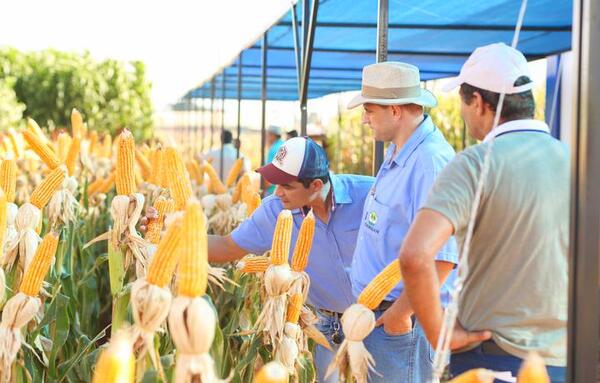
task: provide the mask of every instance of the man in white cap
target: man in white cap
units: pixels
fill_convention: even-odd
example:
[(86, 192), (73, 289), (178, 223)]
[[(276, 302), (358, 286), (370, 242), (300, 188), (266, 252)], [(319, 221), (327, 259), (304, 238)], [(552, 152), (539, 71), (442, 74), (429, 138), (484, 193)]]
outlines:
[[(546, 363), (552, 382), (564, 382), (566, 359), (567, 293), (568, 289), (567, 256), (569, 212), (569, 156), (565, 145), (551, 136), (545, 122), (533, 120), (535, 105), (531, 90), (533, 85), (525, 57), (518, 51), (503, 44), (493, 44), (476, 49), (463, 66), (459, 76), (449, 83), (448, 89), (460, 86), (461, 113), (471, 135), (484, 143), (469, 147), (452, 161), (437, 179), (429, 197), (418, 214), (405, 240), (399, 255), (407, 294), (418, 319), (431, 343), (436, 345), (440, 332), (443, 313), (437, 293), (438, 286), (433, 261), (442, 244), (454, 233), (460, 245), (464, 242), (478, 183), (481, 177), (486, 151), (493, 141), (488, 171), (483, 180), (483, 191), (475, 216), (475, 223), (468, 260), (469, 272), (460, 298), (458, 318), (452, 340), (451, 374), (456, 375), (470, 369), (479, 367), (499, 371), (511, 371), (515, 377), (522, 360), (531, 352), (538, 352)], [(502, 92), (505, 96), (498, 127), (493, 127), (494, 118)]]
[[(377, 175), (375, 183), (365, 203), (359, 234), (351, 270), (353, 292), (356, 297), (388, 264), (397, 259), (398, 252), (410, 225), (425, 199), (436, 177), (454, 156), (454, 151), (424, 111), (424, 107), (434, 107), (438, 103), (432, 93), (421, 87), (418, 68), (408, 64), (396, 62), (386, 62), (366, 66), (363, 70), (362, 93), (350, 102), (349, 108), (363, 105), (363, 122), (371, 126), (375, 139), (390, 143), (385, 159)], [(379, 326), (365, 339), (364, 344), (374, 358), (376, 374), (370, 374), (369, 382), (408, 382), (421, 383), (428, 380), (432, 370), (433, 351), (420, 326), (413, 318), (411, 308), (403, 291), (403, 285), (399, 283), (374, 312)], [(457, 262), (457, 252), (454, 240), (450, 240), (437, 252), (436, 263), (442, 284), (441, 298), (444, 303), (449, 299), (452, 278), (448, 278)]]

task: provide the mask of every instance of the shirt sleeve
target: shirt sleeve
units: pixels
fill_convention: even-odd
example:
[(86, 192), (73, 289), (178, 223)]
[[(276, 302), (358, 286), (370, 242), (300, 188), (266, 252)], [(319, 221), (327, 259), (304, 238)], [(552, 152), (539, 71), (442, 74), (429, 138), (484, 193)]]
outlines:
[(444, 216), (452, 223), (455, 232), (462, 231), (467, 227), (478, 181), (481, 168), (481, 163), (476, 151), (467, 149), (456, 156), (454, 160), (450, 162), (440, 174), (436, 180), (427, 199), (421, 208), (427, 208), (436, 211)]
[[(417, 212), (424, 206), (437, 178), (443, 171), (445, 163), (440, 163), (431, 167), (420, 175), (414, 184), (413, 195), (413, 203), (410, 210), (410, 221), (412, 222), (416, 216)], [(455, 238), (451, 237), (444, 245), (438, 253), (435, 259), (439, 261), (444, 261), (456, 264), (458, 263), (458, 253)]]
[(233, 241), (241, 248), (251, 253), (258, 254), (262, 254), (271, 248), (273, 235), (277, 218), (277, 212), (274, 211), (274, 204), (266, 202), (260, 205), (251, 216), (240, 224), (231, 234)]

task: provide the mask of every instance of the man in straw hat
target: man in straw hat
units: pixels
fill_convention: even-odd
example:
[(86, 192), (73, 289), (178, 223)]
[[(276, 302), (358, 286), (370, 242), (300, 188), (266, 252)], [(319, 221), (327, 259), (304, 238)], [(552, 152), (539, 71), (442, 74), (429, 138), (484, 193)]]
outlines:
[[(363, 123), (369, 124), (376, 140), (390, 142), (385, 159), (365, 203), (351, 273), (354, 296), (358, 296), (373, 278), (397, 257), (398, 252), (410, 225), (426, 197), (436, 177), (454, 156), (454, 151), (424, 111), (424, 107), (435, 107), (437, 102), (433, 94), (420, 86), (419, 70), (415, 66), (397, 62), (384, 62), (367, 66), (363, 69), (362, 92), (349, 103), (349, 109), (363, 105)], [(373, 382), (426, 382), (431, 373), (433, 351), (420, 326), (412, 317), (412, 310), (403, 291), (403, 286), (399, 283), (375, 311), (378, 326), (363, 342), (374, 358), (377, 374), (371, 373), (369, 380)], [(442, 282), (448, 279), (457, 261), (456, 243), (450, 239), (437, 253), (436, 266)], [(451, 279), (441, 287), (441, 300), (446, 303), (450, 295)]]
[[(443, 318), (433, 261), (441, 246), (454, 233), (459, 244), (463, 246), (488, 147), (493, 139), (488, 173), (484, 176), (481, 199), (476, 208), (475, 223), (468, 258), (468, 270), (458, 307), (458, 316), (450, 347), (455, 350), (449, 366), (453, 375), (478, 367), (499, 371), (511, 371), (515, 376), (523, 359), (532, 351), (539, 353), (547, 365), (552, 382), (564, 382), (566, 359), (567, 293), (568, 289), (567, 256), (569, 209), (569, 156), (565, 145), (551, 136), (545, 122), (533, 120), (535, 105), (532, 90), (533, 85), (525, 57), (518, 51), (503, 44), (493, 44), (476, 49), (463, 66), (459, 76), (449, 83), (448, 89), (460, 86), (461, 113), (471, 135), (484, 143), (469, 147), (452, 161), (438, 177), (427, 200), (413, 223), (400, 252), (400, 257), (406, 292), (431, 344), (437, 344)], [(494, 128), (494, 120), (501, 93), (505, 94), (498, 125)]]

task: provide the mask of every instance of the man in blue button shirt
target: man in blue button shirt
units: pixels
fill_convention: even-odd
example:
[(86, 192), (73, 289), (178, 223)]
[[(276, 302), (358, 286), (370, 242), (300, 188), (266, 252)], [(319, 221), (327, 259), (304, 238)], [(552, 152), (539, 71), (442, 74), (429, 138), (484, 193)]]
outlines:
[[(327, 157), (323, 148), (310, 139), (297, 136), (285, 142), (274, 157), (271, 163), (258, 170), (269, 182), (277, 186), (274, 194), (264, 199), (260, 207), (246, 220), (228, 236), (209, 236), (209, 261), (220, 263), (237, 260), (249, 253), (262, 254), (271, 248), (273, 234), (278, 214), (284, 209), (292, 210), (294, 224), (291, 243), (295, 243), (302, 220), (310, 208), (317, 218), (313, 243), (306, 270), (311, 280), (308, 301), (316, 309), (319, 320), (317, 326), (326, 336), (334, 348), (342, 341), (340, 321), (341, 314), (354, 300), (352, 292), (349, 272), (359, 229), (363, 205), (374, 179), (366, 176), (330, 174)], [(324, 374), (334, 354), (318, 345), (314, 357), (319, 382), (338, 382), (337, 375), (325, 380)]]
[[(374, 184), (365, 204), (351, 271), (353, 292), (356, 297), (379, 272), (396, 259), (399, 249), (418, 210), (425, 200), (436, 177), (454, 155), (454, 151), (424, 111), (424, 107), (435, 107), (437, 102), (433, 94), (420, 87), (419, 70), (412, 65), (394, 62), (386, 62), (366, 66), (363, 71), (362, 93), (350, 102), (349, 109), (360, 105), (364, 107), (363, 122), (369, 124), (376, 140), (390, 142), (384, 162), (379, 170)], [(431, 374), (433, 351), (420, 326), (413, 318), (413, 312), (406, 296), (403, 292), (403, 285), (399, 283), (375, 311), (377, 326), (365, 340), (365, 345), (374, 358), (376, 374), (370, 373), (369, 382), (411, 382), (420, 383), (428, 381)], [(441, 291), (442, 303), (449, 300), (452, 277), (448, 278), (457, 262), (457, 251), (455, 242), (451, 238), (437, 255), (436, 262), (437, 273), (442, 283)]]

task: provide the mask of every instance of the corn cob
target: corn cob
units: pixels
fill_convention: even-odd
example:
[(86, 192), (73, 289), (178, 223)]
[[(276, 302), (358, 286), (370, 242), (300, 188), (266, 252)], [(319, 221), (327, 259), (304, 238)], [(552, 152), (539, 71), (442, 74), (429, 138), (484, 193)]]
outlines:
[(37, 207), (41, 210), (45, 207), (52, 197), (53, 194), (60, 189), (66, 176), (66, 169), (63, 164), (55, 169), (47, 176), (41, 182), (33, 191), (30, 198), (30, 203)]
[(287, 370), (280, 362), (276, 361), (271, 361), (263, 366), (259, 371), (255, 377), (252, 383), (289, 383), (289, 374)]
[(160, 186), (162, 159), (162, 151), (160, 147), (151, 151), (149, 158), (151, 166), (152, 171), (148, 180), (148, 182), (155, 185)]
[(402, 279), (399, 261), (396, 259), (389, 264), (366, 286), (358, 297), (357, 302), (372, 310), (374, 310), (389, 293)]
[(77, 162), (80, 151), (80, 139), (77, 135), (72, 141), (69, 149), (65, 163), (67, 167), (69, 176), (73, 176), (75, 171), (75, 167)]
[(271, 251), (271, 263), (274, 265), (282, 265), (287, 263), (291, 243), (291, 239), (293, 224), (293, 218), (291, 212), (288, 210), (282, 210), (279, 214), (276, 224), (273, 239)]
[(46, 234), (37, 249), (31, 263), (26, 270), (20, 285), (19, 291), (29, 296), (36, 297), (41, 288), (46, 275), (53, 261), (58, 245), (58, 236), (51, 232)]
[(143, 179), (147, 181), (149, 180), (152, 173), (152, 167), (150, 162), (147, 158), (142, 152), (141, 150), (136, 148), (135, 154), (135, 158), (140, 169), (142, 174)]
[(97, 193), (106, 180), (107, 179), (101, 178), (99, 178), (88, 184), (87, 190), (87, 194), (90, 195)]
[(293, 271), (303, 271), (307, 265), (309, 256), (312, 246), (315, 228), (315, 219), (312, 209), (304, 219), (300, 228), (293, 253), (291, 266)]
[(69, 134), (63, 132), (61, 133), (60, 133), (57, 139), (58, 150), (57, 151), (60, 162), (63, 163), (65, 162), (68, 154), (69, 149), (71, 145), (72, 139)]
[(110, 173), (110, 174), (104, 181), (104, 182), (97, 192), (102, 193), (107, 194), (115, 185), (116, 175), (116, 171), (114, 171)]
[(145, 237), (147, 241), (154, 244), (158, 244), (160, 240), (160, 234), (162, 230), (164, 221), (165, 215), (171, 213), (175, 211), (175, 202), (172, 198), (167, 199), (161, 196), (155, 202), (153, 207), (157, 209), (158, 214), (157, 218), (149, 223)]
[(546, 369), (542, 358), (538, 354), (534, 353), (530, 353), (525, 360), (522, 365), (518, 373), (517, 382), (522, 383), (550, 383), (550, 379)]
[(249, 218), (260, 205), (262, 201), (260, 195), (256, 192), (250, 192), (250, 194), (247, 198), (246, 202), (245, 203), (247, 207), (246, 213)]
[(193, 165), (195, 169), (195, 179), (197, 184), (199, 185), (203, 185), (204, 181), (205, 169), (203, 163), (201, 166), (196, 160), (192, 160)]
[(9, 128), (8, 133), (7, 133), (12, 150), (15, 156), (15, 158), (22, 158), (22, 154), (21, 147), (18, 136), (14, 129), (13, 128)]
[(127, 129), (124, 129), (120, 136), (118, 144), (116, 176), (115, 181), (118, 195), (133, 195), (136, 191), (136, 186), (134, 165), (135, 151), (135, 144), (133, 136)]
[(80, 139), (84, 137), (84, 129), (83, 118), (79, 111), (77, 109), (73, 108), (71, 114), (71, 120), (72, 134), (73, 138), (78, 138)]
[(165, 235), (160, 241), (157, 249), (150, 264), (146, 280), (150, 283), (160, 287), (165, 287), (171, 280), (180, 255), (179, 247), (181, 239), (182, 218), (177, 219), (169, 226)]
[[(7, 202), (6, 195), (0, 188), (0, 249), (3, 249), (6, 230), (7, 224)], [(0, 251), (0, 264), (2, 264), (3, 252), (4, 251)], [(0, 285), (0, 290), (4, 287)], [(2, 294), (2, 291), (0, 291), (0, 298)], [(2, 302), (2, 298), (0, 300), (0, 305)]]
[(27, 118), (27, 130), (28, 130), (34, 134), (45, 144), (49, 146), (49, 141), (48, 139), (36, 121), (31, 118)]
[(101, 352), (94, 370), (94, 374), (92, 383), (133, 383), (135, 379), (135, 356), (133, 352), (133, 348), (131, 342), (122, 334), (117, 334), (117, 337), (113, 338), (106, 349)]
[(246, 188), (250, 188), (251, 181), (250, 178), (249, 174), (245, 173), (240, 179), (237, 183), (234, 190), (232, 194), (232, 203), (236, 203), (240, 201), (241, 200)]
[(90, 132), (89, 137), (89, 143), (90, 141), (89, 148), (89, 154), (92, 155), (98, 155), (98, 139), (99, 139), (97, 131), (94, 130)]
[(288, 305), (286, 317), (286, 321), (292, 323), (298, 323), (298, 322), (303, 304), (303, 294), (297, 293), (291, 296), (289, 300)]
[(192, 189), (190, 180), (181, 158), (175, 148), (170, 147), (165, 150), (165, 163), (167, 172), (169, 175), (168, 182), (169, 180), (169, 188), (171, 195), (175, 201), (175, 206), (177, 211), (184, 210), (189, 198), (192, 196)]
[(160, 161), (161, 161), (159, 177), (159, 185), (161, 188), (168, 189), (169, 187), (169, 181), (171, 177), (168, 170), (167, 163), (167, 158), (166, 153), (164, 149), (161, 149), (160, 152), (161, 152)]
[(237, 264), (238, 268), (241, 272), (248, 273), (264, 273), (270, 264), (270, 257), (262, 255), (260, 256), (249, 255), (242, 258)]
[(449, 381), (448, 383), (492, 383), (494, 380), (494, 374), (489, 370), (481, 368), (473, 369), (465, 372)]
[(207, 173), (210, 180), (210, 184), (213, 194), (222, 194), (227, 192), (227, 188), (221, 181), (214, 168), (211, 164), (207, 162), (204, 167), (205, 172)]
[(232, 187), (238, 178), (239, 175), (242, 169), (244, 159), (240, 157), (235, 162), (231, 169), (227, 177), (226, 182), (225, 184), (228, 189)]
[(17, 168), (16, 163), (14, 159), (4, 159), (0, 165), (0, 186), (6, 195), (7, 202), (13, 203), (15, 199), (16, 191), (16, 174)]
[(54, 169), (60, 165), (60, 161), (52, 149), (40, 139), (40, 137), (31, 130), (23, 130), (23, 136), (25, 140), (29, 146), (40, 158), (50, 169)]
[(208, 250), (206, 220), (201, 204), (197, 201), (191, 201), (188, 205), (185, 213), (182, 231), (182, 243), (186, 244), (182, 248), (181, 263), (178, 272), (178, 296), (195, 297), (203, 296), (206, 292), (208, 277)]
[(102, 148), (101, 152), (103, 157), (110, 158), (112, 157), (112, 138), (109, 134), (105, 134), (103, 138), (102, 144)]

